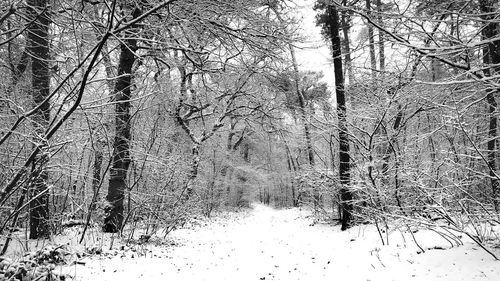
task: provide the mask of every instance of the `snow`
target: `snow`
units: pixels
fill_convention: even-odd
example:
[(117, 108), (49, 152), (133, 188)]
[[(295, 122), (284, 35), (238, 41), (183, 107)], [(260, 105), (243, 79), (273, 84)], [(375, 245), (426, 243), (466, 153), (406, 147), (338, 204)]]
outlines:
[[(313, 219), (307, 210), (292, 209), (278, 210), (259, 204), (254, 204), (252, 210), (238, 213), (229, 213), (202, 223), (198, 226), (177, 230), (170, 234), (168, 243), (161, 245), (147, 244), (124, 251), (115, 251), (118, 255), (96, 255), (80, 260), (86, 265), (76, 264), (58, 269), (63, 273), (69, 273), (79, 280), (280, 280), (439, 280), (500, 280), (500, 262), (496, 261), (478, 246), (466, 240), (464, 246), (450, 248), (450, 244), (433, 232), (421, 230), (415, 233), (416, 239), (426, 251), (421, 253), (408, 233), (400, 232), (392, 232), (389, 237), (390, 245), (382, 247), (378, 233), (372, 225), (360, 225), (342, 233), (336, 225), (312, 224)], [(500, 254), (499, 249), (495, 249), (495, 253)]]

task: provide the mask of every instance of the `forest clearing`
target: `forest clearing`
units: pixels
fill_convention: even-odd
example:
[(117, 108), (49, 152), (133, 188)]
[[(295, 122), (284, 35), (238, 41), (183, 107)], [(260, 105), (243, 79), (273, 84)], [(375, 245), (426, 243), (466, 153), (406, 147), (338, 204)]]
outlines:
[(500, 2), (495, 0), (0, 0), (0, 281), (148, 279), (205, 280), (406, 280), (499, 280), (500, 210), (499, 94), (500, 90)]

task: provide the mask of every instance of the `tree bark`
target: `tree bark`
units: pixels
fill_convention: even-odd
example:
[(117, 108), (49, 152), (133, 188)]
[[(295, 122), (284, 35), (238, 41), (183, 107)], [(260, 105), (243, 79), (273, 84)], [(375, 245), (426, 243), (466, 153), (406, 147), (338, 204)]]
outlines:
[(228, 151), (232, 151), (234, 146), (233, 143), (233, 138), (236, 134), (235, 127), (236, 127), (237, 119), (236, 121), (235, 117), (231, 116), (230, 119), (230, 128), (227, 139), (227, 149)]
[(298, 203), (297, 197), (297, 193), (294, 179), (297, 171), (294, 161), (291, 155), (291, 151), (286, 141), (284, 141), (286, 156), (286, 160), (288, 169), (290, 173), (290, 180), (292, 200), (292, 206), (294, 207), (298, 207), (299, 201)]
[[(349, 23), (348, 17), (349, 19), (349, 12), (345, 10), (341, 12), (341, 19), (343, 38), (344, 36), (343, 41), (345, 53), (344, 59), (347, 70), (348, 77), (350, 86), (352, 83), (353, 85), (354, 79), (354, 75), (352, 66), (352, 62), (350, 44), (349, 34), (350, 30)], [(351, 99), (351, 103), (355, 103), (352, 101)]]
[[(126, 178), (130, 163), (131, 120), (130, 107), (131, 90), (132, 82), (132, 68), (136, 59), (135, 52), (137, 49), (137, 41), (133, 32), (133, 27), (130, 31), (126, 32), (126, 37), (120, 45), (120, 55), (118, 69), (118, 78), (115, 84), (114, 94), (115, 108), (115, 136), (113, 146), (112, 162), (110, 170), (110, 175), (108, 191), (106, 198), (108, 204), (106, 217), (104, 220), (104, 232), (116, 233), (121, 229), (123, 221), (123, 214), (124, 208), (123, 203), (126, 186)], [(138, 9), (133, 10), (133, 18), (138, 18), (142, 12)]]
[[(486, 100), (488, 107), (489, 126), (488, 127), (487, 158), (489, 169), (489, 173), (493, 199), (493, 204), (496, 212), (498, 212), (500, 208), (500, 198), (499, 181), (496, 172), (497, 167), (496, 162), (497, 155), (496, 150), (496, 144), (498, 125), (497, 116), (495, 115), (498, 105), (494, 96), (500, 91), (498, 88), (488, 88), (487, 93)], [(499, 23), (494, 22), (496, 16), (495, 14), (496, 10), (494, 6), (497, 1), (487, 0), (479, 0), (479, 5), (485, 21), (485, 25), (481, 32), (484, 39), (488, 39), (496, 37), (498, 34)], [(486, 76), (493, 76), (498, 70), (498, 64), (500, 64), (500, 43), (497, 39), (488, 43), (483, 49), (483, 62), (486, 66), (491, 64), (497, 66), (490, 68), (485, 68), (484, 72)]]
[[(379, 54), (379, 65), (380, 71), (382, 75), (385, 70), (385, 59), (384, 34), (382, 30), (378, 29), (378, 34), (379, 38), (378, 42)], [(377, 12), (378, 13), (377, 18), (378, 24), (383, 27), (384, 26), (382, 16), (382, 10), (383, 12), (382, 5), (382, 1), (380, 0), (376, 0)]]
[(92, 184), (92, 190), (94, 195), (95, 201), (98, 201), (98, 197), (99, 187), (101, 183), (101, 174), (103, 158), (103, 146), (101, 142), (100, 141), (96, 141), (95, 143), (94, 152), (93, 173)]
[(332, 48), (335, 78), (336, 95), (339, 136), (339, 175), (341, 187), (340, 191), (342, 212), (342, 223), (341, 230), (345, 230), (350, 227), (353, 207), (352, 202), (353, 197), (351, 191), (349, 190), (350, 178), (350, 157), (349, 138), (347, 124), (347, 115), (346, 100), (344, 86), (344, 80), (342, 66), (342, 59), (341, 44), (339, 34), (339, 21), (337, 9), (333, 4), (327, 7), (328, 19), (328, 24)]
[(50, 106), (49, 102), (44, 100), (50, 95), (49, 53), (49, 41), (48, 34), (50, 21), (48, 7), (48, 0), (27, 0), (29, 22), (32, 21), (27, 30), (28, 52), (31, 57), (31, 70), (32, 78), (31, 84), (33, 101), (35, 106), (42, 104), (39, 110), (33, 116), (34, 133), (38, 136), (34, 139), (35, 144), (42, 142), (43, 144), (42, 153), (38, 154), (37, 158), (33, 161), (32, 170), (33, 180), (30, 187), (30, 239), (44, 238), (48, 238), (50, 234), (49, 219), (49, 194), (47, 190), (48, 173), (45, 168), (48, 158), (48, 154), (43, 151), (47, 146), (47, 139), (39, 139), (39, 136), (45, 135), (45, 131), (49, 125), (50, 119)]
[[(299, 104), (300, 115), (303, 122), (305, 138), (306, 142), (306, 149), (308, 157), (308, 161), (310, 168), (314, 168), (315, 162), (310, 130), (309, 121), (307, 114), (305, 100), (302, 92), (300, 89), (300, 76), (294, 46), (289, 43), (289, 47), (292, 59), (292, 62), (294, 70), (294, 80), (296, 93), (298, 98)], [(321, 195), (319, 194), (319, 190), (315, 187), (313, 187), (313, 199), (314, 209), (317, 210), (318, 206), (321, 202)]]
[[(375, 79), (376, 77), (377, 64), (376, 60), (375, 49), (375, 45), (373, 27), (370, 23), (367, 23), (368, 33), (369, 49), (370, 59), (371, 71), (372, 79)], [(366, 7), (367, 11), (367, 14), (370, 18), (371, 14), (371, 0), (365, 0)]]
[(488, 153), (487, 157), (490, 168), (489, 174), (493, 197), (493, 203), (495, 211), (499, 213), (500, 207), (500, 197), (499, 182), (496, 174), (495, 173), (497, 168), (496, 161), (496, 150), (497, 128), (497, 118), (495, 114), (498, 105), (493, 94), (498, 91), (491, 90), (487, 95), (486, 99), (488, 104), (489, 123), (488, 136), (488, 141), (487, 145)]
[(192, 152), (191, 158), (192, 156), (191, 167), (188, 176), (188, 180), (187, 180), (185, 193), (183, 195), (182, 202), (186, 202), (189, 199), (193, 192), (195, 185), (195, 181), (198, 175), (198, 172), (200, 160), (200, 148), (201, 144), (199, 143), (193, 143), (192, 151), (191, 154)]
[(300, 76), (294, 47), (290, 43), (289, 47), (291, 55), (294, 72), (294, 80), (296, 93), (298, 98), (299, 104), (300, 115), (303, 122), (304, 127), (304, 131), (306, 142), (306, 148), (308, 156), (309, 166), (314, 167), (315, 162), (310, 131), (306, 110), (305, 100), (303, 95), (300, 89)]

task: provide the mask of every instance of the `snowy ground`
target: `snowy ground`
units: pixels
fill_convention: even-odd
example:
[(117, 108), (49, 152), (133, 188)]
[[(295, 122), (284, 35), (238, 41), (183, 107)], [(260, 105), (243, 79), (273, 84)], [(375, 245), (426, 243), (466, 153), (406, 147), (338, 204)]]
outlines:
[[(373, 226), (358, 226), (344, 232), (339, 231), (337, 227), (316, 224), (311, 226), (312, 219), (306, 216), (307, 212), (296, 209), (277, 210), (261, 205), (254, 205), (254, 209), (246, 213), (234, 214), (213, 220), (206, 225), (189, 229), (176, 230), (170, 237), (178, 246), (146, 246), (142, 250), (146, 255), (139, 256), (137, 250), (123, 252), (115, 256), (108, 255), (94, 256), (84, 259), (85, 265), (72, 265), (61, 270), (75, 276), (76, 280), (239, 280), (396, 280), (500, 280), (500, 263), (472, 243), (467, 243), (463, 246), (444, 250), (431, 250), (418, 254), (418, 249), (407, 237), (407, 244), (403, 246), (401, 233), (393, 233), (391, 239), (395, 242), (388, 246), (382, 246)], [(421, 231), (416, 233), (422, 247), (426, 249), (441, 245), (450, 248), (450, 244), (437, 236)]]

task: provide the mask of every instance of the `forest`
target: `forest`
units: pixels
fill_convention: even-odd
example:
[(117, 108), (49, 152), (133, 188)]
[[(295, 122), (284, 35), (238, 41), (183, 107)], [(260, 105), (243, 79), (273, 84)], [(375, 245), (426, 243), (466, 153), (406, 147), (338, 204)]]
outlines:
[[(373, 225), (380, 245), (390, 245), (389, 234), (395, 229), (410, 234), (421, 252), (427, 251), (412, 234), (427, 228), (453, 246), (466, 237), (495, 261), (500, 257), (500, 182), (498, 130), (500, 79), (500, 2), (493, 0), (82, 0), (1, 0), (0, 11), (0, 257), (20, 245), (64, 235), (68, 228), (78, 228), (77, 239), (80, 243), (96, 232), (130, 240), (139, 234), (142, 243), (156, 236), (164, 238), (195, 219), (208, 219), (226, 212), (240, 212), (260, 203), (277, 209), (304, 208), (310, 209), (315, 223), (326, 223), (345, 232), (358, 225)], [(304, 49), (310, 48), (309, 31), (303, 29), (304, 13), (312, 14), (330, 55), (322, 68), (303, 67)]]

